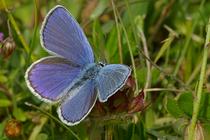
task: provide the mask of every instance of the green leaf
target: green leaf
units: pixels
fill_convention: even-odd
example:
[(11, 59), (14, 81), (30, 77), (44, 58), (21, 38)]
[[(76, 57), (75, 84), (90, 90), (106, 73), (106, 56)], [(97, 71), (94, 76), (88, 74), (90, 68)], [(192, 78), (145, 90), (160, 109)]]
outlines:
[(3, 75), (0, 75), (0, 81), (1, 83), (5, 83), (7, 81), (7, 77)]
[(151, 109), (150, 109), (146, 111), (145, 123), (145, 127), (148, 128), (152, 128), (153, 124), (154, 126), (155, 120), (155, 112)]
[(183, 112), (189, 116), (193, 115), (192, 114), (193, 108), (193, 98), (192, 93), (185, 93), (181, 94), (177, 102), (178, 102), (179, 107)]
[(140, 121), (136, 124), (135, 125), (135, 130), (136, 132), (134, 133), (138, 134), (138, 138), (141, 139), (146, 139), (146, 134), (145, 130), (146, 132), (145, 127), (144, 121), (140, 120), (142, 121)]
[(182, 135), (183, 135), (184, 130), (185, 131), (186, 127), (189, 123), (189, 120), (188, 119), (183, 117), (183, 118), (176, 119), (176, 120), (172, 125), (173, 129), (177, 134)]
[(145, 67), (141, 68), (136, 69), (138, 82), (141, 88), (142, 87), (145, 85), (146, 76), (147, 72), (147, 68)]
[(104, 37), (101, 25), (97, 19), (95, 21), (94, 19), (93, 26), (92, 37), (91, 44), (93, 47), (96, 57), (96, 62), (98, 58), (99, 60), (97, 61), (102, 60), (106, 59), (105, 58), (104, 45), (105, 40), (104, 42)]
[(154, 62), (156, 63), (164, 54), (166, 50), (170, 47), (171, 44), (174, 39), (174, 36), (170, 35), (172, 36), (170, 36), (164, 40), (164, 43), (161, 48), (156, 57)]
[(108, 5), (108, 2), (110, 1), (106, 0), (100, 0), (97, 6), (93, 12), (90, 17), (91, 19), (95, 19), (99, 17), (101, 15)]
[(4, 129), (4, 124), (2, 123), (0, 123), (0, 139), (3, 135)]
[(25, 121), (26, 120), (26, 116), (24, 111), (21, 109), (16, 107), (13, 112), (14, 117), (18, 120), (21, 121)]
[(135, 135), (132, 135), (131, 140), (139, 140), (139, 136), (137, 134), (133, 134)]
[(177, 118), (185, 115), (184, 114), (184, 113), (179, 107), (176, 100), (169, 98), (167, 98), (166, 108), (169, 113), (173, 116)]
[(38, 133), (36, 140), (48, 140), (48, 135), (44, 133), (40, 133), (39, 135)]
[(7, 107), (11, 105), (12, 104), (10, 100), (6, 99), (0, 99), (0, 107)]
[(117, 34), (116, 29), (114, 29), (109, 33), (109, 37), (107, 38), (106, 49), (106, 55), (108, 59), (108, 62), (111, 63), (118, 63), (119, 61), (119, 54), (117, 45), (117, 41), (116, 37), (117, 39)]
[[(145, 84), (145, 83), (147, 72), (147, 68), (145, 67), (141, 68), (138, 68), (137, 71), (137, 76), (138, 82), (142, 88)], [(152, 69), (152, 77), (151, 84), (153, 85), (157, 84), (157, 83), (159, 79), (160, 73), (161, 72), (156, 69)]]
[(210, 94), (208, 92), (204, 92), (202, 93), (203, 95), (201, 99), (200, 109), (199, 116), (200, 117), (208, 119), (210, 119)]
[(206, 139), (206, 140), (210, 139), (210, 132), (209, 134), (210, 130), (210, 126), (209, 122), (205, 122), (207, 123), (203, 123), (203, 126), (202, 124), (204, 131), (203, 130), (204, 135), (204, 139)]
[(157, 84), (158, 80), (159, 82), (160, 75), (160, 71), (156, 69), (152, 69), (152, 77), (151, 84), (153, 85)]
[[(113, 20), (109, 21), (108, 22), (104, 23), (104, 25), (102, 26), (102, 29), (104, 34), (110, 33), (108, 33), (111, 32), (114, 26), (114, 24), (115, 24)], [(115, 36), (115, 37), (117, 37)], [(115, 39), (116, 39), (116, 38)]]
[(4, 132), (5, 128), (5, 122), (7, 121), (4, 121), (0, 123), (0, 140), (10, 140), (5, 136)]

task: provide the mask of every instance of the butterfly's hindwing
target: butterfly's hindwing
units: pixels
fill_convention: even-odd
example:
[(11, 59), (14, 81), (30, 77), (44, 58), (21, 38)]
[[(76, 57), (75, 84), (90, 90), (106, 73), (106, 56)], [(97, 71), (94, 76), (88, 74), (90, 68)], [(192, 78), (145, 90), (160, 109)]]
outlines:
[(100, 70), (96, 79), (96, 83), (97, 87), (99, 99), (102, 103), (103, 102), (107, 101), (107, 99), (119, 90), (126, 82), (131, 72), (130, 68), (128, 66), (119, 64), (110, 64), (105, 66)]
[(86, 117), (93, 107), (95, 103), (97, 98), (97, 94), (95, 90), (94, 81), (92, 80), (88, 80), (82, 85), (78, 87), (79, 88), (71, 91), (69, 92), (78, 92), (76, 93), (69, 93), (71, 94), (75, 94), (75, 96), (66, 98), (61, 104), (58, 108), (58, 111), (59, 117), (65, 124), (69, 125), (73, 125), (77, 124), (81, 121)]

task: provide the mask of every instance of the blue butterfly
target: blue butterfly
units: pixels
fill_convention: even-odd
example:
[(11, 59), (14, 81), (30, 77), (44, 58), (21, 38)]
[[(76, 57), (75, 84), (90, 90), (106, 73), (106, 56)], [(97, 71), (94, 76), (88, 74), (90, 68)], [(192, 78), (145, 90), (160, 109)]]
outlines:
[(87, 116), (93, 107), (98, 97), (100, 102), (106, 102), (108, 98), (117, 92), (126, 82), (131, 73), (131, 69), (128, 66), (120, 64), (112, 64), (106, 65), (102, 63), (94, 63), (94, 57), (93, 52), (89, 43), (78, 23), (76, 21), (71, 15), (65, 7), (58, 5), (49, 12), (44, 21), (40, 32), (41, 36), (41, 44), (43, 48), (53, 56), (43, 58), (33, 63), (26, 71), (25, 77), (27, 85), (33, 94), (43, 101), (50, 103), (59, 103), (59, 106), (57, 110), (59, 117), (64, 124), (71, 125), (76, 125)]

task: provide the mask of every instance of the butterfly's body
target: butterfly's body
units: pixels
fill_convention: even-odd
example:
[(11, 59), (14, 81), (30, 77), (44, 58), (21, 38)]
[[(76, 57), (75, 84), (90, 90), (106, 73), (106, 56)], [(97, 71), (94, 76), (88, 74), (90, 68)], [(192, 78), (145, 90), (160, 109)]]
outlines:
[(92, 64), (88, 64), (84, 69), (82, 73), (82, 80), (92, 79), (96, 78), (96, 77), (98, 74), (100, 70), (103, 66), (99, 64), (93, 63)]
[(59, 102), (58, 110), (57, 111), (60, 119), (67, 125), (73, 125), (77, 124), (87, 116), (93, 107), (97, 99), (101, 102), (106, 102), (108, 98), (117, 92), (126, 82), (131, 73), (131, 70), (128, 66), (120, 64), (111, 64), (95, 63), (92, 49), (80, 26), (67, 10), (62, 6), (57, 6), (51, 10), (50, 10), (43, 23), (40, 34), (42, 47), (51, 54), (54, 55), (43, 58), (33, 63), (26, 71), (25, 77), (27, 85), (33, 94), (43, 101), (50, 103), (54, 103)]
[(91, 63), (84, 67), (82, 71), (81, 72), (68, 88), (69, 88), (67, 94), (63, 96), (62, 97), (60, 102), (63, 102), (66, 98), (73, 97), (81, 87), (87, 83), (88, 81), (93, 80), (94, 86), (96, 86), (96, 84), (95, 80), (98, 75), (99, 72), (102, 67), (106, 65), (101, 63), (95, 64), (97, 63)]

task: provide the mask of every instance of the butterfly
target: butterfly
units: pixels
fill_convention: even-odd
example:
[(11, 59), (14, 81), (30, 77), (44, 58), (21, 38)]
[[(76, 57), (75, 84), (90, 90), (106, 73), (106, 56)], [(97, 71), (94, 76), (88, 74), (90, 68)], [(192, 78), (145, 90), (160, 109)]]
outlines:
[(77, 22), (66, 8), (60, 5), (58, 5), (51, 9), (45, 18), (40, 31), (40, 38), (42, 47), (53, 56), (45, 57), (33, 63), (27, 70), (25, 76), (26, 83), (31, 92), (41, 100), (48, 103), (59, 103), (57, 111), (59, 117), (62, 122), (68, 125), (75, 125), (79, 123), (89, 114), (97, 99), (101, 102), (106, 102), (110, 96), (116, 93), (119, 89), (123, 87), (131, 73), (130, 67), (122, 64), (109, 64), (107, 65), (100, 62), (94, 64), (94, 56), (93, 51), (83, 31)]

